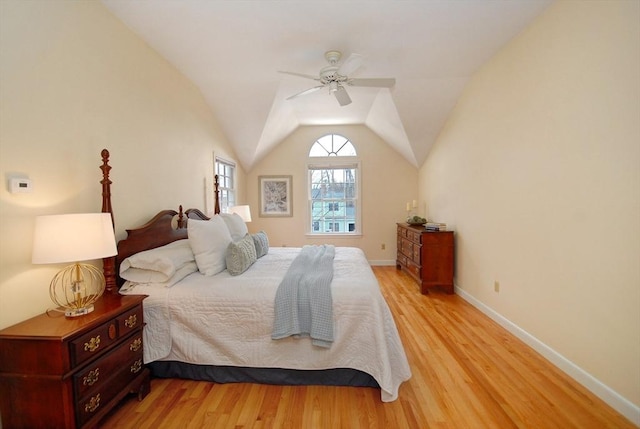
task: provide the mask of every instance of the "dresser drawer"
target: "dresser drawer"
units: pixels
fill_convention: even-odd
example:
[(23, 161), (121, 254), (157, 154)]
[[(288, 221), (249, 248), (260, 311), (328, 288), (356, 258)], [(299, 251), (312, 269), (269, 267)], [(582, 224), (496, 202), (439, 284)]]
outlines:
[(413, 253), (414, 245), (412, 242), (407, 239), (402, 239), (401, 246), (401, 252), (408, 257), (411, 258), (413, 257)]
[(130, 365), (135, 361), (142, 358), (143, 345), (142, 344), (142, 332), (139, 331), (128, 339), (114, 350), (99, 359), (95, 362), (89, 365), (83, 370), (74, 375), (74, 383), (75, 396), (79, 398), (85, 395), (90, 391), (96, 389), (101, 389), (103, 386), (112, 375), (128, 364)]
[(412, 231), (407, 231), (407, 235), (409, 239), (415, 243), (421, 244), (421, 234), (420, 232)]
[(416, 279), (420, 279), (422, 275), (421, 267), (410, 260), (407, 260), (406, 264), (406, 268), (409, 273)]
[(125, 313), (117, 318), (118, 328), (118, 333), (119, 337), (124, 336), (138, 328), (142, 326), (143, 322), (143, 310), (141, 306), (138, 306), (130, 311)]
[(117, 329), (117, 325), (116, 321), (110, 321), (99, 326), (88, 333), (70, 342), (70, 347), (71, 361), (73, 366), (77, 366), (83, 362), (91, 358), (100, 354), (118, 339)]
[(402, 264), (400, 265), (406, 266), (407, 262), (407, 258), (404, 254), (400, 253), (398, 253), (397, 256), (397, 263)]
[(421, 265), (421, 246), (417, 245), (414, 245), (413, 247), (413, 251), (412, 258), (413, 262), (418, 265)]
[(140, 357), (124, 364), (115, 375), (109, 378), (109, 382), (94, 390), (89, 394), (79, 400), (76, 409), (77, 426), (82, 426), (99, 412), (123, 390), (128, 385), (132, 382), (137, 374), (145, 370), (141, 355)]

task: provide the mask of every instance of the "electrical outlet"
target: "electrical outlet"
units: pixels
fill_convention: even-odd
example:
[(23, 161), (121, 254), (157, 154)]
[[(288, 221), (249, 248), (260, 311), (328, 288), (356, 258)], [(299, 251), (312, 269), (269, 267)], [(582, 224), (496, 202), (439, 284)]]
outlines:
[(385, 250), (386, 249), (386, 245), (387, 244), (383, 243), (381, 245), (381, 250)]
[(494, 291), (497, 293), (501, 292), (500, 291), (500, 283), (498, 281), (494, 281)]

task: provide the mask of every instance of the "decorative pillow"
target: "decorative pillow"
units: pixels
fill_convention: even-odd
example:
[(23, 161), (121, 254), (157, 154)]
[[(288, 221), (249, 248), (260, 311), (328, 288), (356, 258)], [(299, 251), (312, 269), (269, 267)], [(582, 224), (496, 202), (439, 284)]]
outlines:
[(227, 270), (233, 276), (241, 274), (249, 268), (257, 259), (255, 246), (252, 238), (250, 234), (246, 234), (245, 237), (238, 241), (230, 243), (227, 250), (226, 260)]
[(225, 213), (221, 213), (220, 215), (225, 222), (229, 230), (231, 237), (233, 241), (238, 241), (245, 237), (248, 232), (248, 228), (242, 218), (236, 213), (231, 214)]
[(184, 239), (173, 242), (163, 246), (138, 253), (127, 258), (120, 264), (120, 276), (126, 280), (138, 283), (154, 283), (167, 282), (180, 269), (189, 263), (194, 261), (194, 255), (188, 240)]
[(201, 273), (207, 276), (211, 276), (223, 271), (226, 267), (226, 263), (225, 258), (228, 245), (232, 242), (231, 236), (227, 227), (221, 216), (215, 216), (208, 221), (191, 219), (188, 220), (187, 227), (189, 242), (193, 251), (198, 269)]
[(253, 238), (257, 259), (267, 254), (269, 249), (269, 241), (265, 231), (260, 231), (257, 233), (252, 235), (252, 240)]

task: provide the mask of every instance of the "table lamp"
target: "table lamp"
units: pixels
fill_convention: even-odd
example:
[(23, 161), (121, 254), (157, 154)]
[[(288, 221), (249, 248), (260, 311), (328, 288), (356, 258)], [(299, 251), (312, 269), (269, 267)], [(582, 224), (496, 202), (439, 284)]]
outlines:
[(248, 205), (239, 205), (237, 206), (233, 206), (229, 207), (228, 212), (231, 214), (235, 213), (239, 215), (243, 220), (246, 224), (246, 222), (250, 222), (252, 221), (251, 217), (250, 206)]
[(46, 264), (75, 262), (57, 273), (50, 285), (50, 296), (53, 302), (64, 309), (66, 317), (75, 317), (90, 313), (94, 308), (94, 304), (104, 292), (105, 280), (102, 271), (95, 266), (81, 262), (117, 255), (117, 250), (111, 217), (110, 213), (86, 213), (82, 214), (50, 215), (37, 217), (35, 226), (32, 263), (37, 264)]

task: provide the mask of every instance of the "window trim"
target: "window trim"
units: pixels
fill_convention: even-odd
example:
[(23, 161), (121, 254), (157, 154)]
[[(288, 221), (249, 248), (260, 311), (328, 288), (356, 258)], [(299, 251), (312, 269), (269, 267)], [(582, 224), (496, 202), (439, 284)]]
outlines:
[[(214, 176), (217, 175), (219, 176), (219, 196), (218, 200), (220, 205), (220, 212), (226, 213), (229, 207), (237, 204), (237, 189), (236, 185), (237, 181), (237, 166), (236, 162), (232, 161), (216, 155), (214, 155)], [(233, 169), (231, 180), (232, 180), (233, 186), (232, 188), (223, 187), (220, 181), (220, 176), (218, 173), (218, 163), (223, 164)], [(231, 191), (233, 194), (233, 199), (232, 204), (229, 204), (229, 198), (223, 199), (223, 189), (227, 190), (227, 192)]]

